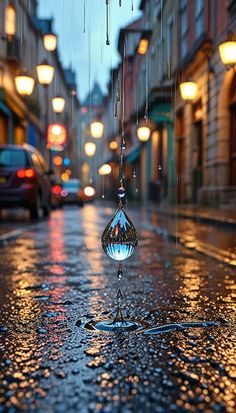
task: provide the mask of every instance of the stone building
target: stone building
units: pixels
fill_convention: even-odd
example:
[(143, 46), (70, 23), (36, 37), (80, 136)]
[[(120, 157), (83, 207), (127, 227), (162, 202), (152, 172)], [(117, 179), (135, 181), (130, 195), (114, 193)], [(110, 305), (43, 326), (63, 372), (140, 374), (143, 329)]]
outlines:
[[(26, 142), (35, 146), (48, 158), (47, 144), (45, 133), (45, 110), (44, 89), (36, 80), (36, 65), (45, 59), (56, 69), (53, 81), (48, 90), (49, 123), (58, 122), (65, 124), (67, 131), (67, 142), (64, 149), (64, 155), (71, 158), (71, 166), (75, 175), (77, 175), (78, 164), (78, 113), (79, 103), (76, 94), (76, 87), (75, 76), (71, 69), (64, 70), (57, 50), (49, 52), (44, 48), (43, 37), (44, 33), (52, 30), (52, 19), (39, 19), (37, 15), (37, 0), (1, 0), (0, 5), (0, 143), (22, 144)], [(27, 71), (35, 80), (35, 86), (32, 95), (25, 97), (20, 96), (16, 91), (14, 79), (19, 70)], [(5, 36), (5, 14), (10, 7), (15, 17), (15, 34), (11, 36)], [(51, 99), (57, 95), (61, 95), (65, 100), (65, 110), (57, 118), (52, 108)]]

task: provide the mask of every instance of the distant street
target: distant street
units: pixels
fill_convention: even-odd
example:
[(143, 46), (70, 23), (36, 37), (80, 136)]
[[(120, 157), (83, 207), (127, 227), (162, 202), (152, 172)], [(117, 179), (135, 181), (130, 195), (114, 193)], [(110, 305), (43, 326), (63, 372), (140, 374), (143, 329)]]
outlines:
[[(0, 412), (75, 413), (98, 412), (102, 413), (201, 412), (235, 412), (236, 373), (235, 356), (235, 266), (222, 263), (226, 254), (235, 254), (235, 230), (203, 224), (197, 224), (190, 220), (174, 219), (155, 213), (128, 208), (128, 213), (139, 231), (139, 245), (133, 257), (124, 264), (124, 278), (121, 282), (116, 279), (117, 267), (103, 252), (100, 241), (101, 233), (114, 212), (109, 206), (87, 205), (83, 208), (72, 207), (52, 212), (50, 219), (31, 225), (27, 218), (4, 218), (0, 226), (0, 234), (29, 226), (27, 230), (6, 245), (1, 245), (0, 301), (1, 305), (0, 338), (1, 363), (0, 368)], [(148, 327), (177, 323), (190, 322), (189, 327), (153, 335), (146, 335), (142, 333), (118, 334), (103, 333), (85, 330), (83, 326), (89, 320), (112, 317), (115, 311), (116, 293), (120, 285), (124, 296), (123, 305), (124, 315), (145, 322)], [(206, 251), (196, 252), (197, 244), (207, 249), (210, 244), (215, 252), (223, 254), (215, 259), (209, 257)], [(187, 236), (190, 244), (174, 242), (174, 233), (181, 242), (181, 232)], [(193, 322), (202, 323), (198, 328)]]

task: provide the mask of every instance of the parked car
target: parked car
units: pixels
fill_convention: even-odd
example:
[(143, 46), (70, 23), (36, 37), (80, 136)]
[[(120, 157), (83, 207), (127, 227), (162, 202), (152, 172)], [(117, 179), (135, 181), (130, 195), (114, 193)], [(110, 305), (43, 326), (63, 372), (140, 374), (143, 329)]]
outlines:
[(79, 206), (83, 206), (83, 200), (81, 194), (82, 193), (81, 184), (79, 180), (77, 179), (70, 179), (67, 181), (63, 182), (62, 187), (61, 196), (62, 200), (62, 204), (76, 204)]
[(27, 144), (21, 146), (17, 145), (0, 145), (0, 208), (24, 207), (30, 211), (31, 219), (37, 219), (39, 216), (40, 208), (42, 208), (44, 216), (48, 216), (50, 211), (51, 201), (51, 191), (50, 176), (46, 161), (37, 149)]

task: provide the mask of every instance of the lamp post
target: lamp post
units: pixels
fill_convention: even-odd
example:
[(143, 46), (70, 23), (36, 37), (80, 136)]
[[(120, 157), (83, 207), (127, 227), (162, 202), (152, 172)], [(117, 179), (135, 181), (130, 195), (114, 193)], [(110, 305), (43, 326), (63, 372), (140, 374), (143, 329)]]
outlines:
[[(49, 114), (48, 90), (49, 85), (51, 84), (53, 79), (55, 70), (53, 66), (48, 63), (46, 59), (44, 59), (40, 64), (36, 66), (37, 75), (39, 83), (44, 87), (45, 110), (45, 137), (47, 137), (48, 122)], [(49, 147), (49, 160), (50, 170), (52, 167), (52, 163), (51, 150)]]
[(151, 132), (151, 129), (147, 126), (140, 126), (137, 130), (137, 134), (138, 138), (140, 141), (141, 142), (147, 142), (149, 140)]
[(65, 99), (62, 97), (58, 95), (53, 98), (52, 99), (52, 103), (53, 111), (57, 114), (62, 113), (64, 109), (65, 105)]
[(95, 155), (96, 149), (96, 144), (92, 142), (89, 142), (85, 143), (84, 147), (85, 153), (88, 157), (93, 157)]
[(90, 124), (91, 136), (94, 138), (101, 138), (103, 134), (104, 129), (104, 125), (103, 122), (99, 121), (94, 121)]
[(236, 63), (236, 40), (232, 33), (228, 33), (228, 35), (225, 41), (218, 46), (220, 57), (222, 61), (223, 64), (228, 68), (229, 68), (233, 67)]
[(53, 33), (47, 33), (43, 35), (44, 46), (47, 51), (54, 51), (56, 49), (57, 45), (57, 35)]
[(180, 84), (180, 92), (182, 99), (186, 101), (191, 102), (196, 98), (198, 91), (198, 84), (192, 81), (185, 81)]

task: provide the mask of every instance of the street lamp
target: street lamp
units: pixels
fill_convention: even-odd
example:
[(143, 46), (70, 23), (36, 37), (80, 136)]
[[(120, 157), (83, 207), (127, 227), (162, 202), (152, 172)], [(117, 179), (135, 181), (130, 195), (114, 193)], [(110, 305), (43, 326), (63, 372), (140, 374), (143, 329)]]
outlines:
[(20, 72), (20, 73), (15, 76), (15, 83), (16, 89), (19, 94), (23, 96), (29, 96), (32, 94), (34, 87), (35, 82), (34, 78), (30, 76), (27, 72), (23, 71)]
[(92, 136), (94, 138), (101, 138), (103, 134), (104, 129), (104, 125), (103, 122), (99, 121), (95, 121), (90, 124), (91, 137)]
[(149, 44), (149, 40), (146, 38), (141, 38), (138, 45), (137, 52), (137, 53), (141, 55), (145, 55), (147, 52)]
[(180, 93), (183, 100), (188, 101), (192, 101), (196, 98), (198, 90), (198, 84), (192, 81), (185, 81), (187, 82), (182, 82), (180, 85)]
[(15, 35), (16, 29), (16, 11), (15, 7), (11, 4), (10, 4), (6, 7), (5, 11), (4, 22), (4, 27), (5, 33), (7, 37), (11, 38)]
[(92, 142), (87, 142), (86, 144), (85, 142), (84, 148), (85, 152), (88, 157), (93, 157), (96, 151), (96, 144)]
[[(45, 110), (45, 137), (47, 137), (48, 123), (49, 114), (48, 95), (48, 88), (51, 83), (52, 82), (55, 70), (53, 66), (48, 63), (46, 59), (44, 59), (40, 64), (36, 66), (36, 70), (39, 83), (44, 87)], [(49, 146), (49, 158), (50, 170), (52, 167), (52, 161), (51, 150)]]
[(116, 150), (118, 148), (118, 144), (117, 141), (111, 141), (109, 144), (109, 148), (112, 150)]
[(62, 113), (64, 109), (65, 105), (65, 99), (63, 97), (59, 96), (54, 96), (56, 97), (52, 98), (52, 106), (55, 113)]
[(145, 142), (149, 140), (151, 132), (150, 128), (147, 126), (140, 126), (137, 130), (137, 134), (138, 138), (141, 142)]
[(227, 66), (231, 66), (236, 64), (236, 41), (231, 38), (228, 38), (225, 42), (221, 43), (218, 47), (219, 49), (219, 53), (223, 64)]
[(47, 51), (54, 51), (56, 49), (57, 45), (57, 35), (53, 33), (47, 33), (43, 35), (44, 46)]
[(103, 164), (99, 169), (98, 171), (100, 175), (109, 175), (111, 173), (112, 169), (110, 165), (108, 164)]

